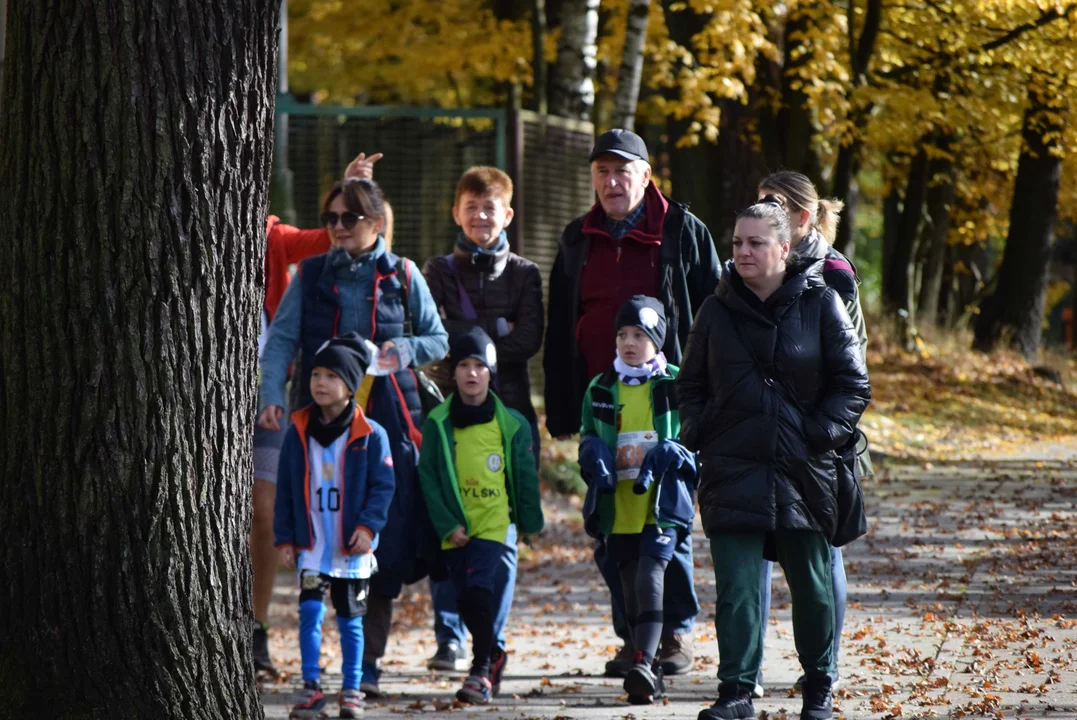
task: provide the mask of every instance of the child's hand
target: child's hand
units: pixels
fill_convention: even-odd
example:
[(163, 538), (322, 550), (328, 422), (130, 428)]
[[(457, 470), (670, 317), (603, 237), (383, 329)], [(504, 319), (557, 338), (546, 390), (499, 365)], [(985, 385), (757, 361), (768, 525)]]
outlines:
[(284, 408), (277, 406), (269, 405), (264, 408), (260, 414), (258, 420), (259, 426), (268, 431), (279, 431), (280, 427), (279, 423), (284, 413)]
[(294, 547), (290, 545), (279, 547), (279, 555), (280, 561), (287, 569), (295, 569), (296, 565), (296, 555)]
[(349, 549), (352, 554), (365, 554), (371, 551), (372, 537), (367, 529), (359, 526), (354, 532), (349, 541)]
[(450, 535), (448, 539), (451, 544), (456, 548), (460, 548), (468, 544), (470, 539), (463, 527), (457, 527)]

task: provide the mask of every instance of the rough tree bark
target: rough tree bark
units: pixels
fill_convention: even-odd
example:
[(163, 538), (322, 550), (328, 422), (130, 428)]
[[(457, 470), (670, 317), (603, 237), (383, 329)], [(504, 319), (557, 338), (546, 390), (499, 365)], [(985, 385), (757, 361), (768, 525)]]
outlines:
[(0, 126), (0, 447), (0, 684), (6, 717), (123, 718), (261, 718), (250, 656), (252, 614), (248, 541), (257, 323), (272, 137), (278, 3), (252, 0), (123, 0), (106, 4), (89, 0), (10, 0), (10, 58)]
[(550, 92), (549, 108), (552, 115), (591, 121), (595, 100), (595, 86), (594, 81), (597, 64), (597, 41), (600, 0), (564, 0), (561, 9), (561, 35), (558, 42), (557, 57), (549, 88)]
[(621, 62), (618, 74), (618, 83), (614, 101), (615, 108), (612, 120), (612, 126), (633, 130), (635, 126), (635, 116), (639, 97), (643, 63), (643, 51), (646, 39), (650, 8), (650, 0), (630, 0), (627, 19), (626, 33)]
[(975, 325), (974, 349), (990, 351), (1004, 339), (1031, 362), (1035, 361), (1040, 344), (1057, 205), (1062, 162), (1060, 154), (1064, 115), (1058, 106), (1062, 97), (1057, 78), (1040, 75), (1030, 79), (1029, 104), (1024, 117), (1022, 132), (1023, 143), (1014, 189), (1007, 240), (995, 290), (983, 303)]

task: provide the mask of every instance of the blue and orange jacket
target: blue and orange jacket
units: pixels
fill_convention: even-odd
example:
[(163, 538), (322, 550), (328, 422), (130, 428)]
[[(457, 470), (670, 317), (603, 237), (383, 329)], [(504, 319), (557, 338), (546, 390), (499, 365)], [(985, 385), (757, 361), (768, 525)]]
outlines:
[[(341, 546), (345, 555), (349, 553), (347, 542), (358, 527), (367, 528), (375, 540), (386, 524), (389, 506), (395, 491), (394, 469), (387, 433), (379, 424), (366, 418), (361, 409), (356, 407), (344, 453), (343, 484), (341, 495), (342, 529)], [(315, 531), (310, 518), (310, 475), (307, 433), (311, 412), (318, 409), (312, 404), (292, 414), (292, 422), (284, 441), (280, 457), (274, 515), (274, 534), (276, 547), (291, 545), (299, 551), (313, 548)]]

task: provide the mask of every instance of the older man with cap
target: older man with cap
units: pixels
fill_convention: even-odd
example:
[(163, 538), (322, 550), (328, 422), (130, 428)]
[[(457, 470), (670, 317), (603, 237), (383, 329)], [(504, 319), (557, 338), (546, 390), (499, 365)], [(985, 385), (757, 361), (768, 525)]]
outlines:
[[(570, 223), (563, 233), (549, 284), (548, 322), (544, 350), (546, 425), (551, 434), (562, 439), (580, 431), (582, 399), (589, 380), (608, 368), (614, 359), (614, 323), (617, 310), (634, 294), (655, 297), (663, 303), (669, 323), (663, 351), (669, 362), (679, 364), (695, 313), (718, 284), (721, 268), (709, 229), (685, 207), (664, 196), (652, 182), (648, 151), (643, 140), (633, 132), (616, 128), (600, 135), (589, 158), (597, 202), (588, 213)], [(665, 675), (684, 673), (693, 667), (692, 630), (699, 607), (694, 588), (691, 542), (687, 537), (679, 544), (666, 572), (663, 637), (659, 657)], [(611, 592), (614, 629), (626, 644), (606, 666), (607, 675), (621, 677), (631, 668), (636, 650), (631, 647), (617, 571), (601, 541), (595, 549), (595, 559)]]

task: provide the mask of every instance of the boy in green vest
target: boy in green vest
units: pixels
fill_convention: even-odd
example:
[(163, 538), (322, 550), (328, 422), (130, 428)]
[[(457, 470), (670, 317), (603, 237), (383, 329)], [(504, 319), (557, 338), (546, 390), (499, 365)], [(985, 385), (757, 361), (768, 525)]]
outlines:
[(441, 541), (450, 580), (456, 590), (458, 607), (473, 640), (472, 668), (456, 698), (474, 704), (485, 704), (497, 693), (505, 663), (503, 652), (493, 661), (497, 599), (512, 594), (514, 579), (506, 569), (514, 564), (517, 534), (536, 534), (544, 527), (530, 425), (522, 415), (505, 407), (490, 387), (497, 370), (497, 354), (492, 340), (481, 328), (475, 327), (450, 339), (450, 361), (457, 390), (429, 414), (423, 428), (423, 443), (418, 466), (419, 477), (431, 521)]
[(660, 350), (665, 340), (666, 322), (663, 305), (654, 298), (636, 294), (617, 313), (615, 325), (617, 353), (612, 368), (594, 378), (586, 392), (582, 409), (580, 465), (588, 490), (583, 509), (586, 530), (595, 537), (602, 536), (618, 570), (624, 594), (632, 645), (636, 651), (633, 667), (626, 675), (624, 687), (632, 704), (648, 704), (664, 695), (664, 680), (656, 656), (663, 629), (664, 573), (678, 543), (693, 528), (696, 458), (679, 443), (679, 415), (672, 385), (679, 369), (668, 364)]

